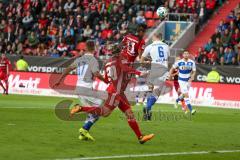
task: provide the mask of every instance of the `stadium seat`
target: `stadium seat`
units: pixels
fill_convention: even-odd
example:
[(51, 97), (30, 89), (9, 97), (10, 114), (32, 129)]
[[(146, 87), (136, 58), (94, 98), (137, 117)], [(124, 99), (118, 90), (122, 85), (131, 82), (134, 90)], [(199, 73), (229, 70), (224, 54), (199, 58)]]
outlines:
[(155, 24), (155, 20), (151, 19), (149, 20), (147, 20), (147, 27), (153, 27)]
[(153, 17), (155, 19), (159, 19), (159, 17), (155, 11)]
[(145, 15), (145, 18), (149, 19), (153, 18), (153, 12), (151, 11), (146, 11), (144, 17)]

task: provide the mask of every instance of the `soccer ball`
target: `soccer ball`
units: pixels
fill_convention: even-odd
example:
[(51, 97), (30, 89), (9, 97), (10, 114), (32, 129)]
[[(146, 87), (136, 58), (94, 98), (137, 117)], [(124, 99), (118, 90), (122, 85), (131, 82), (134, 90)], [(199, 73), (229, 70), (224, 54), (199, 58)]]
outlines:
[(164, 7), (159, 7), (156, 12), (159, 17), (161, 18), (165, 18), (166, 17), (168, 13), (168, 9)]

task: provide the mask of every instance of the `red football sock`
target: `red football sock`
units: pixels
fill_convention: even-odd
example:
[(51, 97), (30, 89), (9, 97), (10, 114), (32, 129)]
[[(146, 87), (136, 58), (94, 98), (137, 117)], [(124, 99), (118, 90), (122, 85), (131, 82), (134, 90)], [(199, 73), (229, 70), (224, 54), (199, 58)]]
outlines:
[(102, 107), (87, 107), (83, 106), (81, 109), (82, 112), (90, 113), (95, 115), (102, 116), (103, 114), (103, 112)]
[(0, 79), (0, 85), (3, 89), (5, 93), (6, 90), (4, 86), (1, 81)]
[(136, 119), (128, 119), (128, 123), (131, 128), (134, 132), (137, 137), (139, 138), (143, 135), (142, 134), (140, 130), (137, 122)]
[(8, 93), (8, 81), (6, 79), (5, 83), (6, 85), (6, 89), (5, 90), (7, 95)]

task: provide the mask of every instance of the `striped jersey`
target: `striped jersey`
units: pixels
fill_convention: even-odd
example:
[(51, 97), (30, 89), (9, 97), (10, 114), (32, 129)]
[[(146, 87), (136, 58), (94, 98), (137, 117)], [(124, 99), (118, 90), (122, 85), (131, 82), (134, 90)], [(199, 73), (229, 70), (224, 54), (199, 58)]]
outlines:
[(179, 60), (173, 64), (173, 68), (176, 69), (178, 68), (178, 80), (184, 81), (188, 81), (189, 80), (191, 76), (191, 72), (194, 71), (196, 71), (196, 66), (194, 61), (190, 59), (189, 58), (186, 62), (184, 59), (180, 59), (182, 60)]

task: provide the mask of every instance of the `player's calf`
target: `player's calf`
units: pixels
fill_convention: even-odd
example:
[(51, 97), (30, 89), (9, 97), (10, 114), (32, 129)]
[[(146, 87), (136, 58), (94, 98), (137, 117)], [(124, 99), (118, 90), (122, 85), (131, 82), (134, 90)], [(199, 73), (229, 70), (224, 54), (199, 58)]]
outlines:
[(184, 100), (189, 110), (192, 115), (196, 113), (196, 110), (192, 109), (192, 106), (188, 97), (189, 96), (185, 96)]

